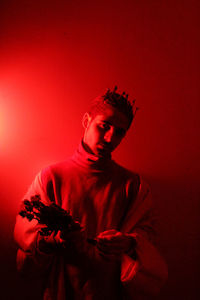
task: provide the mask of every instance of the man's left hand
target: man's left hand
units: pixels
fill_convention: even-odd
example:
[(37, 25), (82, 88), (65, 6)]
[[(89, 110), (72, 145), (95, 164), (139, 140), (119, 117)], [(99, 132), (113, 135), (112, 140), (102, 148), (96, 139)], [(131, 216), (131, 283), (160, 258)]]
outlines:
[(116, 258), (120, 256), (125, 253), (127, 253), (132, 249), (130, 248), (134, 247), (135, 242), (134, 238), (130, 236), (127, 234), (122, 233), (116, 230), (110, 230), (100, 233), (97, 237), (97, 246), (101, 254), (105, 256)]

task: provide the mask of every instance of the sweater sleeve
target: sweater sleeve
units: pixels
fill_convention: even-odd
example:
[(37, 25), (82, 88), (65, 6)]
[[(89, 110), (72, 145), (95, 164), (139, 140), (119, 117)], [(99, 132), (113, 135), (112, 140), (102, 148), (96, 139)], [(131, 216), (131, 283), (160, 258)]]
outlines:
[(124, 254), (122, 257), (121, 270), (121, 281), (124, 288), (125, 299), (147, 299), (158, 294), (161, 288), (164, 284), (168, 275), (166, 264), (155, 246), (155, 214), (153, 206), (151, 194), (148, 186), (145, 182), (141, 180), (139, 190), (136, 198), (131, 205), (123, 225), (122, 231), (127, 233), (136, 240), (136, 246), (134, 255), (131, 255), (131, 250), (128, 255)]
[[(38, 246), (41, 238), (39, 231), (44, 225), (39, 224), (37, 220), (34, 219), (30, 221), (26, 218), (21, 217), (18, 213), (16, 218), (16, 222), (14, 230), (14, 238), (17, 243), (19, 247), (17, 254), (17, 268), (20, 272), (24, 274), (28, 274), (33, 272), (44, 271), (47, 269), (53, 258), (53, 254), (48, 254), (41, 251)], [(31, 197), (40, 194), (42, 202), (46, 204), (50, 203), (50, 201), (46, 194), (42, 184), (41, 175), (40, 171), (36, 176), (34, 180), (28, 190), (23, 199), (28, 199), (29, 201)]]

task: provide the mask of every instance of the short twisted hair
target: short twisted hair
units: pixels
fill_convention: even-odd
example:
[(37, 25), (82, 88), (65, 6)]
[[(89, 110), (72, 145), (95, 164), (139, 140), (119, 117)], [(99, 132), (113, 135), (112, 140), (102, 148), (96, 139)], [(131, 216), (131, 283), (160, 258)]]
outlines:
[(138, 109), (136, 106), (135, 110), (133, 109), (135, 102), (135, 100), (131, 102), (128, 98), (128, 94), (124, 93), (120, 94), (116, 92), (117, 88), (116, 86), (112, 91), (109, 89), (102, 95), (95, 98), (91, 103), (88, 111), (91, 115), (93, 117), (104, 110), (105, 109), (105, 105), (109, 105), (115, 108), (124, 114), (127, 118), (129, 122), (129, 128)]

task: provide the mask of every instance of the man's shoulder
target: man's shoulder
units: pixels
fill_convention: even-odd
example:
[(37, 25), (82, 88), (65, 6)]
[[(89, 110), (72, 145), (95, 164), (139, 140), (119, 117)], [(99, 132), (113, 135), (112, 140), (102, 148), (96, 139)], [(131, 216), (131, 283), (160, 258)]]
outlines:
[(64, 161), (56, 162), (51, 164), (47, 166), (42, 168), (40, 172), (42, 178), (58, 177), (63, 175), (64, 173), (69, 172), (73, 169), (73, 165), (70, 158)]

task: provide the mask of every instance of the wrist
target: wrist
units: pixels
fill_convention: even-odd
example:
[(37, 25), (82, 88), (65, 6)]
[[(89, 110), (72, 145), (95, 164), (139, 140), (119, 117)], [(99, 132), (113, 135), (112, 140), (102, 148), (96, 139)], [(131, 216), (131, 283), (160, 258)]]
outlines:
[(136, 249), (137, 242), (135, 238), (136, 237), (131, 236), (133, 235), (125, 234), (126, 236), (129, 240), (130, 241), (128, 249), (125, 251), (125, 255), (126, 254), (133, 257), (135, 260), (136, 258), (136, 251), (135, 247)]

